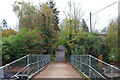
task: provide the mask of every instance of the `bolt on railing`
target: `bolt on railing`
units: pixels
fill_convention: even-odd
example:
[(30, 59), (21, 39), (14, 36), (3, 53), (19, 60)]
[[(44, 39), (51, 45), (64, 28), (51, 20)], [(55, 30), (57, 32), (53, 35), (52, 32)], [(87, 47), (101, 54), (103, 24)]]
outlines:
[(116, 67), (109, 64), (94, 57), (90, 55), (71, 55), (70, 59), (70, 63), (77, 69), (84, 74), (90, 79), (100, 79), (105, 80), (109, 79), (113, 80), (114, 79), (118, 79), (116, 80), (120, 79), (120, 69), (119, 69)]

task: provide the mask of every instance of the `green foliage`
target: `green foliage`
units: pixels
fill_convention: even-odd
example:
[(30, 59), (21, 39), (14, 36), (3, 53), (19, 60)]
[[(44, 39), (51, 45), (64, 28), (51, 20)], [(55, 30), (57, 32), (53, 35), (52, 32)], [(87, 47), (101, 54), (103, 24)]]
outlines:
[(108, 55), (110, 55), (110, 59), (113, 61), (117, 61), (118, 62), (119, 61), (118, 56), (118, 20), (112, 20), (109, 25), (109, 26), (106, 37), (105, 37), (107, 41), (107, 44), (110, 50), (110, 54)]
[[(31, 30), (37, 29), (39, 31), (36, 34), (38, 38), (39, 39), (43, 40), (42, 45), (44, 52), (45, 53), (49, 53), (49, 54), (53, 52), (52, 49), (53, 51), (52, 47), (53, 48), (57, 45), (55, 45), (57, 38), (56, 33), (57, 35), (58, 29), (58, 23), (59, 19), (57, 18), (58, 16), (58, 12), (56, 7), (55, 9), (55, 5), (53, 1), (51, 2), (50, 0), (49, 4), (47, 3), (41, 4), (38, 6), (37, 7), (29, 3), (25, 3), (24, 1), (20, 2), (15, 2), (14, 7), (13, 6), (14, 10), (18, 16), (19, 20), (19, 25), (20, 23), (19, 27), (22, 28), (27, 28), (28, 31)], [(34, 46), (33, 44), (32, 46)]]
[(104, 61), (109, 62), (109, 58), (108, 54), (109, 50), (108, 52), (108, 47), (105, 42), (107, 41), (102, 37), (100, 37), (98, 33), (94, 32), (90, 33), (86, 33), (86, 30), (85, 32), (81, 26), (78, 30), (80, 30), (76, 32), (75, 28), (74, 27), (74, 21), (71, 20), (71, 24), (70, 26), (70, 21), (68, 20), (66, 20), (66, 25), (62, 27), (65, 27), (62, 29), (61, 30), (58, 34), (58, 40), (57, 44), (59, 45), (62, 44), (67, 50), (65, 54), (67, 59), (68, 57), (69, 59), (69, 55), (78, 55), (89, 54), (94, 56), (97, 57), (102, 54), (103, 56), (103, 60), (106, 60)]
[[(43, 41), (44, 40), (36, 40), (38, 39), (36, 35), (34, 33), (38, 31), (36, 30), (30, 31), (32, 30), (27, 31), (27, 29), (23, 28), (19, 33), (19, 34), (8, 37), (9, 38), (4, 38), (3, 40), (2, 47), (2, 51), (3, 59), (4, 63), (3, 64), (10, 62), (16, 59), (20, 58), (20, 57), (30, 53), (31, 54), (40, 54), (44, 53), (44, 51), (41, 46)], [(35, 44), (38, 43), (40, 44)]]
[(85, 80), (89, 80), (88, 77), (85, 76), (82, 72), (78, 71)]
[[(55, 5), (54, 2), (50, 3), (51, 4), (45, 3), (38, 5), (40, 6), (35, 6), (28, 2), (28, 3), (23, 2), (25, 1), (20, 2), (16, 1), (13, 7), (14, 11), (17, 15), (19, 19), (19, 24), (20, 32), (18, 34), (14, 35), (12, 34), (13, 32), (13, 30), (5, 30), (3, 35), (7, 38), (4, 38), (3, 41), (3, 47), (2, 45), (3, 52), (2, 50), (4, 64), (10, 62), (23, 56), (27, 54), (52, 54), (53, 52), (53, 48), (56, 48), (57, 34), (58, 30), (59, 32), (58, 23), (59, 19), (58, 18), (58, 12), (56, 7), (55, 9)], [(53, 58), (55, 57), (53, 54)], [(11, 32), (11, 34), (8, 33)], [(54, 7), (52, 7), (53, 5)], [(49, 6), (50, 5), (52, 6)]]
[(56, 54), (51, 54), (50, 60), (53, 61), (56, 59), (57, 52), (54, 53)]

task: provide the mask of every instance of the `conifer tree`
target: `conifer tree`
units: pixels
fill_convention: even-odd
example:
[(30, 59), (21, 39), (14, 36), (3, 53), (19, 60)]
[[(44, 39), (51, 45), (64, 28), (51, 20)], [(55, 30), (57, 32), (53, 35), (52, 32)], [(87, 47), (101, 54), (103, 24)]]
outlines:
[(54, 27), (54, 29), (59, 31), (61, 29), (58, 28), (59, 20), (59, 16), (58, 18), (59, 12), (55, 6), (56, 6), (56, 4), (53, 0), (49, 0), (48, 5), (53, 9), (53, 13), (54, 17), (53, 16), (54, 22), (53, 21)]

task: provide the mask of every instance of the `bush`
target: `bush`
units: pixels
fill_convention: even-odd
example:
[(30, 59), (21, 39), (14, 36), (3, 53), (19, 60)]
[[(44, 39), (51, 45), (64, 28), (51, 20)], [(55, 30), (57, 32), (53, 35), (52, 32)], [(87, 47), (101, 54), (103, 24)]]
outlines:
[[(34, 30), (32, 31), (29, 30), (28, 32), (27, 29), (21, 29), (21, 30), (17, 35), (11, 36), (7, 38), (4, 38), (3, 41), (2, 46), (2, 50), (3, 62), (4, 60), (3, 64), (7, 63), (19, 58), (28, 54), (34, 54), (32, 53), (36, 54), (34, 53), (38, 54), (42, 53), (41, 54), (45, 52), (42, 50), (42, 46), (40, 45), (43, 45), (39, 43), (42, 43), (42, 40), (37, 40), (37, 36), (34, 34), (32, 34), (36, 32)], [(37, 44), (38, 43), (40, 44)]]
[(61, 43), (67, 50), (65, 54), (65, 55), (67, 59), (69, 55), (78, 55), (89, 54), (95, 56), (93, 57), (97, 57), (102, 54), (103, 56), (103, 60), (107, 62), (109, 62), (109, 53), (108, 55), (109, 51), (108, 46), (107, 47), (106, 40), (105, 41), (104, 37), (100, 37), (98, 33), (95, 32), (91, 33), (87, 33), (83, 31), (81, 31), (77, 32), (77, 34), (75, 37), (73, 33), (72, 36), (71, 40), (70, 41), (69, 34), (71, 33), (68, 33), (66, 29), (64, 30), (63, 30), (58, 34), (59, 38), (57, 43), (60, 45)]

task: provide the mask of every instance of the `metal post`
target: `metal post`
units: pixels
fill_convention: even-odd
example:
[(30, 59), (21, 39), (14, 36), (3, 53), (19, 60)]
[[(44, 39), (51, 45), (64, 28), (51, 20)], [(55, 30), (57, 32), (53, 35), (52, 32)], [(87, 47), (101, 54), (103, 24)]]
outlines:
[(5, 72), (7, 73), (8, 66), (6, 66)]
[(76, 67), (78, 70), (78, 55), (76, 55)]
[(77, 55), (75, 55), (75, 65), (77, 69)]
[(4, 80), (4, 68), (5, 67), (1, 68), (1, 72), (0, 72), (2, 80), (3, 78)]
[(45, 67), (45, 56), (43, 56), (44, 65)]
[(73, 54), (73, 67), (75, 63), (74, 59), (75, 61), (75, 56)]
[[(38, 70), (40, 67), (39, 66), (39, 62), (37, 62)], [(37, 61), (39, 61), (39, 55), (37, 55)]]
[(113, 69), (111, 65), (111, 80), (113, 80)]
[(80, 54), (80, 71), (82, 71), (82, 65), (81, 60), (82, 56)]
[(46, 56), (47, 58), (47, 65), (48, 63), (48, 55)]
[(45, 64), (44, 67), (46, 64), (46, 56), (45, 54), (44, 59)]
[[(90, 67), (91, 65), (91, 56), (89, 54), (89, 65)], [(89, 77), (90, 79), (91, 76), (91, 71), (89, 66)]]
[(90, 32), (92, 32), (92, 15), (90, 11)]
[(27, 74), (30, 75), (30, 65), (29, 56), (31, 55), (28, 55), (27, 59), (27, 63), (28, 67)]
[(73, 65), (72, 54), (70, 57), (71, 63)]
[(42, 64), (41, 58), (41, 54), (40, 56), (40, 69)]
[(75, 65), (74, 66), (76, 67), (76, 56), (74, 56), (74, 63)]

